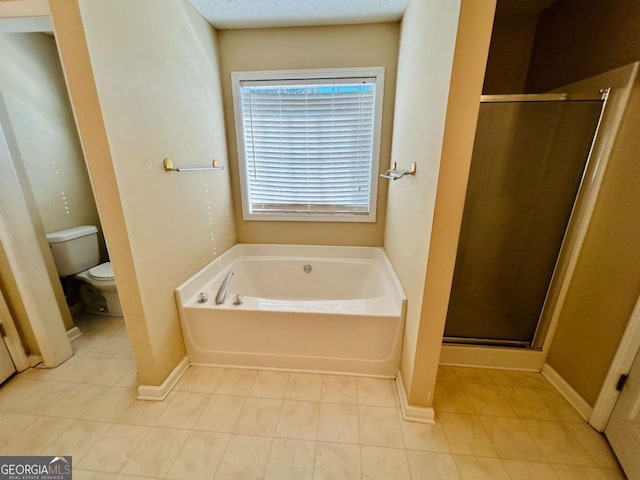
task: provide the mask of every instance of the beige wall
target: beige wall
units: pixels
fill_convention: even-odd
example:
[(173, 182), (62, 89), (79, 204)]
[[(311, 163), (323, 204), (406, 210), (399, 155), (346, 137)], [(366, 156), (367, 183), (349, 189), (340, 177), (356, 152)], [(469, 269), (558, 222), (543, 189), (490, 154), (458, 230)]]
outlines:
[[(405, 290), (408, 300), (401, 369), (410, 404), (430, 406), (438, 363), (462, 209), (481, 90), (495, 3), (464, 0), (461, 6), (456, 2), (441, 0), (430, 1), (410, 0), (402, 23), (392, 158), (401, 167), (408, 167), (411, 160), (417, 161), (417, 175), (390, 184), (385, 242), (385, 248)], [(437, 263), (439, 253), (445, 254), (441, 263)], [(414, 95), (417, 90), (424, 95)]]
[(400, 369), (410, 403), (429, 403), (411, 397), (427, 260), (441, 151), (460, 3), (447, 0), (410, 0), (402, 22), (398, 63), (398, 72), (391, 158), (401, 168), (408, 168), (413, 160), (417, 163), (417, 175), (389, 183), (386, 225), (384, 247), (408, 298)]
[[(640, 176), (638, 172), (637, 153), (640, 149), (640, 139), (637, 134), (638, 119), (640, 119), (640, 80), (634, 78), (629, 102), (617, 134), (595, 208), (558, 321), (557, 327), (547, 361), (590, 405), (594, 406), (640, 292), (640, 255), (637, 250), (640, 243)], [(620, 90), (625, 89), (631, 69), (619, 69), (614, 72), (578, 84), (572, 89), (609, 85)]]
[(21, 156), (20, 150), (9, 121), (3, 97), (0, 93), (0, 286), (7, 301), (22, 344), (27, 354), (41, 357), (46, 367), (55, 367), (73, 355), (66, 332), (63, 315), (69, 316), (55, 267), (45, 235)]
[[(639, 186), (632, 152), (638, 148), (635, 133), (640, 113), (640, 94), (636, 85), (615, 142), (599, 198), (562, 307), (547, 361), (590, 405), (594, 405), (640, 290), (640, 257), (637, 252), (639, 225), (634, 211), (640, 206)], [(640, 3), (632, 1), (602, 2), (595, 0), (561, 0), (540, 15), (527, 81), (527, 92), (545, 91), (575, 82), (584, 90), (590, 88), (619, 87), (617, 77), (606, 74), (593, 81), (584, 80), (640, 59)]]
[(373, 223), (283, 222), (243, 221), (242, 214), (232, 93), (230, 73), (236, 71), (378, 66), (385, 67), (385, 88), (380, 155), (380, 170), (385, 171), (389, 165), (393, 116), (399, 24), (395, 23), (380, 24), (295, 28), (232, 30), (218, 32), (221, 70), (230, 164), (238, 238), (239, 242), (254, 243), (274, 243), (381, 246), (383, 242), (387, 186), (385, 181), (380, 181), (378, 188), (377, 222)]
[(539, 20), (527, 83), (527, 92), (541, 92), (577, 81), (640, 60), (640, 2), (633, 0), (606, 1), (598, 0), (561, 0), (542, 13)]
[(204, 265), (236, 242), (228, 170), (191, 173), (166, 173), (162, 167), (162, 159), (169, 156), (177, 166), (207, 166), (214, 158), (227, 167), (227, 157), (218, 64), (216, 33), (186, 0), (164, 3), (160, 10), (154, 0), (79, 0), (51, 0), (51, 7), (56, 34), (94, 190), (139, 371), (141, 384), (158, 385), (186, 354), (174, 298), (174, 288)]
[(483, 90), (483, 94), (516, 94), (524, 92), (534, 40), (538, 14), (511, 14), (509, 15), (497, 15), (494, 22)]
[(19, 148), (45, 231), (50, 232), (84, 224), (99, 225), (97, 212), (61, 69), (55, 42), (52, 36), (40, 33), (23, 34), (0, 34), (0, 87)]
[[(0, 34), (0, 90), (6, 106), (10, 132), (15, 138), (37, 209), (37, 213), (46, 233), (85, 224), (95, 225), (100, 229), (99, 220), (66, 89), (55, 42), (52, 36), (40, 33)], [(73, 328), (73, 322), (66, 305), (55, 269), (50, 277), (58, 298), (66, 329)], [(15, 310), (21, 311), (16, 305)]]
[(496, 3), (492, 0), (481, 2), (473, 0), (462, 0), (460, 10), (448, 101), (442, 152), (429, 245), (426, 274), (422, 299), (419, 328), (416, 341), (415, 363), (410, 398), (412, 403), (428, 405), (432, 403), (455, 262), (468, 176), (471, 161), (482, 88)]

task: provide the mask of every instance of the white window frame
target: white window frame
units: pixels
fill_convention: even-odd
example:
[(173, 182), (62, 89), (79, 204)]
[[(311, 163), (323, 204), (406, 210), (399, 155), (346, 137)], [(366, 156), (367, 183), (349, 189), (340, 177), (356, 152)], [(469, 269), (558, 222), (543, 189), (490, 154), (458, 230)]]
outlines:
[[(371, 223), (376, 222), (377, 197), (380, 156), (380, 144), (384, 89), (384, 67), (359, 67), (357, 68), (341, 68), (267, 71), (240, 71), (231, 73), (236, 134), (243, 214), (243, 219), (249, 221), (299, 221), (322, 222), (367, 222)], [(376, 84), (375, 110), (374, 114), (372, 158), (369, 203), (369, 213), (345, 213), (265, 212), (251, 212), (249, 198), (249, 188), (246, 167), (244, 134), (242, 112), (241, 82), (248, 81), (276, 81), (280, 80), (284, 82), (332, 79), (344, 79), (347, 83), (350, 79), (364, 77), (375, 78)]]

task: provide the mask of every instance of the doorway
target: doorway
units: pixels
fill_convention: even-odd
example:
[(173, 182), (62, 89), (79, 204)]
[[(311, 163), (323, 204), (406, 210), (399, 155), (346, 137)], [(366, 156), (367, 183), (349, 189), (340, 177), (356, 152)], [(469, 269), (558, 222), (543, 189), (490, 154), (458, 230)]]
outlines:
[(533, 347), (542, 311), (552, 283), (554, 272), (584, 173), (604, 104), (605, 97), (589, 97), (561, 94), (515, 95), (483, 96), (480, 109), (445, 331), (444, 343), (451, 343), (529, 348)]
[(622, 392), (618, 398), (606, 427), (605, 433), (628, 478), (640, 478), (640, 460), (637, 454), (640, 443), (640, 352), (636, 357), (629, 372), (621, 386)]
[[(56, 298), (49, 306), (49, 312), (56, 306), (56, 322), (61, 323), (57, 317), (61, 315), (63, 325), (55, 325), (61, 332), (70, 354), (68, 339), (78, 335), (78, 317), (72, 319), (67, 302), (79, 297), (77, 290), (66, 290), (63, 296), (60, 281), (44, 234), (85, 225), (92, 225), (100, 229), (100, 222), (86, 165), (67, 91), (54, 35), (38, 32), (25, 33), (0, 33), (0, 107), (0, 126), (7, 136), (7, 141), (12, 147), (6, 166), (15, 170), (16, 183), (20, 185), (10, 197), (6, 190), (7, 202), (24, 203), (32, 222), (29, 234), (40, 247), (38, 259), (46, 273), (36, 276), (33, 271), (25, 272), (30, 284), (49, 282)], [(21, 330), (21, 340), (26, 350), (34, 359), (29, 361), (31, 365), (37, 364), (40, 355), (46, 366), (56, 366), (69, 356), (55, 362), (47, 362), (43, 350), (51, 337), (37, 334), (32, 327), (34, 317), (20, 308), (25, 292), (16, 287), (11, 289), (7, 301)], [(2, 285), (13, 280), (17, 272), (13, 269), (4, 272)], [(17, 255), (24, 254), (24, 245), (20, 242), (12, 242)], [(5, 207), (1, 213), (15, 220), (19, 215)], [(100, 240), (101, 261), (107, 258), (106, 247)], [(71, 285), (80, 286), (80, 281), (69, 281)], [(124, 321), (119, 317), (118, 322), (124, 330)], [(77, 310), (81, 310), (81, 303), (76, 301)], [(40, 289), (38, 296), (43, 296)]]

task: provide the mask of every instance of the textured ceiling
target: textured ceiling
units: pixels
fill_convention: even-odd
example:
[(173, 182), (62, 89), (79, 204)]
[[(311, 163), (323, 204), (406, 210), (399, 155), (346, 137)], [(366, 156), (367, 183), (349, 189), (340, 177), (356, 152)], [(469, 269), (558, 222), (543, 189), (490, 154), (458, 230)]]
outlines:
[(190, 0), (197, 10), (217, 29), (277, 27), (363, 23), (368, 23), (399, 20), (402, 16), (409, 0)]

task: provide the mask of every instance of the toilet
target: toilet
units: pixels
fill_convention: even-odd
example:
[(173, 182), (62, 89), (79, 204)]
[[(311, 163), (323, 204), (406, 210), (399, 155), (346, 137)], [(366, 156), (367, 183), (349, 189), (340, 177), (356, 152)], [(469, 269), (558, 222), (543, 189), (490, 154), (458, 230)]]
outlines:
[(96, 226), (86, 225), (58, 231), (47, 234), (47, 239), (50, 246), (58, 273), (62, 277), (71, 278), (81, 281), (80, 290), (80, 295), (85, 306), (84, 310), (89, 313), (114, 317), (123, 317), (122, 310), (118, 296), (112, 267), (110, 262), (100, 263), (98, 232)]

